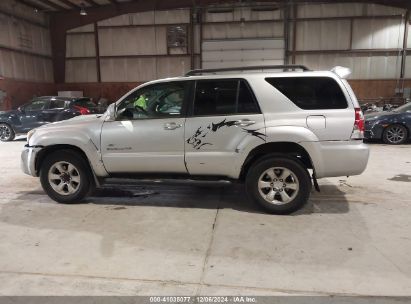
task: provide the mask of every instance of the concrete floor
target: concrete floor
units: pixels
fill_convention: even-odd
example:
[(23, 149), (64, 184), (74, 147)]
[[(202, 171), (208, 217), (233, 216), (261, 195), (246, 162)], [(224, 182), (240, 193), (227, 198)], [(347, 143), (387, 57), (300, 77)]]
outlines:
[(117, 187), (118, 197), (107, 197), (111, 192), (105, 189), (82, 204), (60, 205), (49, 199), (43, 192), (37, 179), (24, 175), (19, 168), (20, 152), (25, 142), (0, 143), (0, 295), (237, 295), (330, 294), (359, 295), (411, 295), (411, 202), (409, 192), (411, 188), (411, 144), (399, 147), (371, 144), (371, 156), (368, 168), (362, 176), (320, 180), (321, 194), (313, 193), (309, 203), (303, 210), (291, 216), (277, 216), (264, 214), (246, 201), (241, 186), (228, 184), (150, 183), (130, 184), (126, 182), (107, 184), (107, 188)]

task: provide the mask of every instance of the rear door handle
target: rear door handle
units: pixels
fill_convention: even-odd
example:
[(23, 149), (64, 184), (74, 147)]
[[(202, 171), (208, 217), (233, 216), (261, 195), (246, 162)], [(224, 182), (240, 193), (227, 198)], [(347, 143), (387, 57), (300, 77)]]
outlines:
[(257, 122), (247, 119), (242, 119), (244, 120), (239, 120), (234, 123), (234, 125), (242, 127), (246, 127), (254, 124)]
[(178, 124), (174, 122), (170, 122), (172, 123), (165, 123), (164, 125), (164, 129), (167, 130), (174, 130), (178, 128), (182, 127), (182, 124)]

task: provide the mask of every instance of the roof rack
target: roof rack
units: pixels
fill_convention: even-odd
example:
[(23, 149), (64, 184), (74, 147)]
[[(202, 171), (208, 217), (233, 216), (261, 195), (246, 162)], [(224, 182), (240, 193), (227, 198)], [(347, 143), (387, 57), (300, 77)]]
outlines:
[(284, 71), (289, 70), (295, 70), (310, 71), (306, 66), (302, 65), (269, 65), (265, 66), (256, 66), (234, 67), (225, 68), (207, 69), (198, 69), (192, 70), (186, 73), (185, 76), (191, 76), (198, 75), (206, 73), (229, 72), (232, 71), (241, 71), (260, 70), (275, 69), (279, 69)]

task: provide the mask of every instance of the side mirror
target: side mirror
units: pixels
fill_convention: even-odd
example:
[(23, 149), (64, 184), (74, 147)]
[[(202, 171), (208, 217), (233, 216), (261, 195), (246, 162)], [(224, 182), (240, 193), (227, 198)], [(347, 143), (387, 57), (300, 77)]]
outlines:
[(17, 108), (18, 111), (24, 113), (25, 111), (24, 112), (24, 108), (25, 107), (21, 106)]
[(107, 115), (107, 118), (106, 119), (110, 121), (115, 121), (116, 117), (116, 103), (113, 103), (109, 105), (106, 111)]

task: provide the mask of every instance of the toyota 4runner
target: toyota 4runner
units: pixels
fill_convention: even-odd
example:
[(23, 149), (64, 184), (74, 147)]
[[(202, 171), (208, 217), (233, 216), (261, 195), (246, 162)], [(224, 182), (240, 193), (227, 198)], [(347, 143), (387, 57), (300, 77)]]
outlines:
[(88, 115), (46, 125), (30, 131), (27, 137), (28, 142), (22, 153), (22, 169), (28, 175), (39, 176), (44, 191), (56, 202), (67, 203), (79, 201), (89, 194), (108, 177), (214, 179), (226, 179), (244, 182), (248, 197), (271, 213), (280, 214), (290, 213), (302, 207), (308, 200), (313, 184), (318, 191), (317, 178), (357, 175), (364, 171), (368, 162), (369, 151), (363, 140), (364, 119), (357, 100), (348, 82), (338, 75), (338, 71), (311, 71), (303, 66), (268, 66), (224, 69), (194, 70), (183, 77), (158, 80), (146, 83), (134, 89), (108, 108), (104, 115)]

